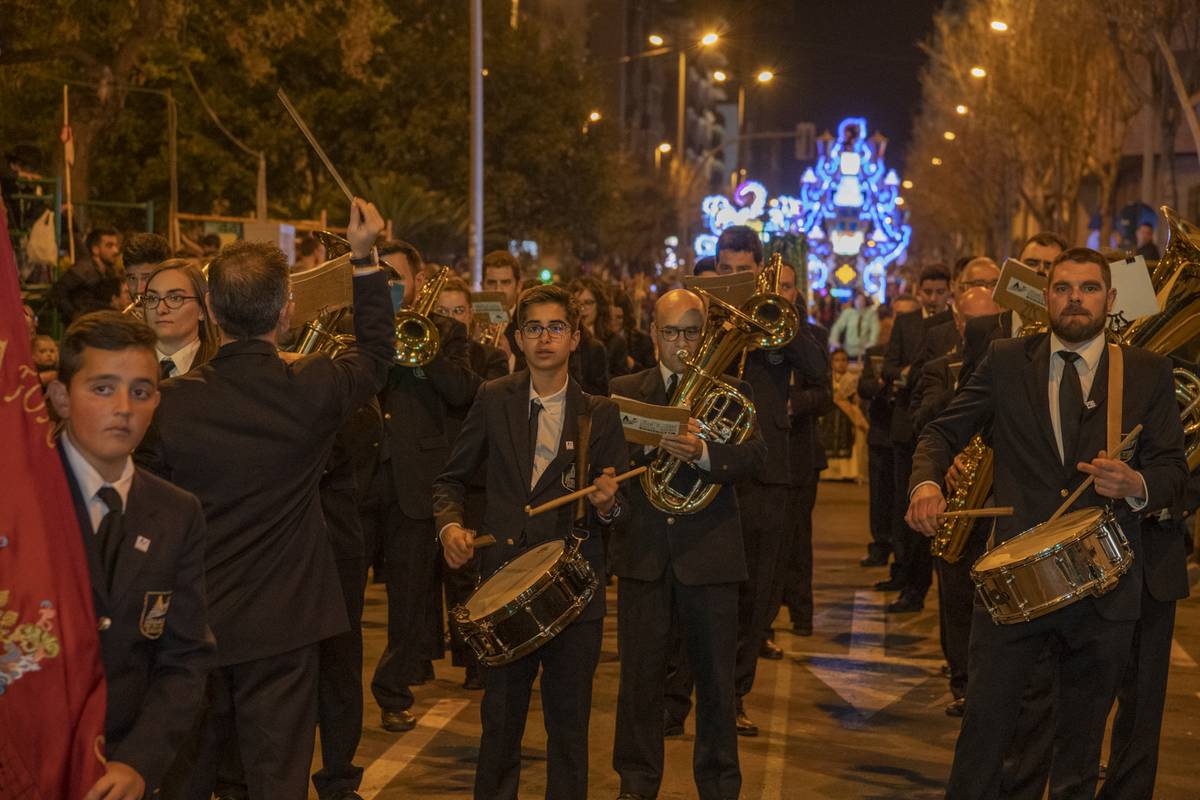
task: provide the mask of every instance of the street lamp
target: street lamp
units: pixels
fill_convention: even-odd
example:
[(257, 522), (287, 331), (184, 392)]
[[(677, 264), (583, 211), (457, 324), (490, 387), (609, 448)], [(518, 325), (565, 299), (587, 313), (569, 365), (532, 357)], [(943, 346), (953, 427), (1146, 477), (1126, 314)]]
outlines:
[[(685, 106), (687, 63), (686, 48), (680, 47), (678, 51), (677, 125), (676, 136), (676, 149), (681, 158), (686, 151), (685, 146)], [(710, 31), (702, 36), (698, 44), (702, 47), (707, 47), (716, 43), (719, 39), (719, 34)]]
[(931, 157), (931, 164), (936, 167), (941, 166), (943, 162), (941, 158), (937, 156)]
[(955, 109), (956, 113), (961, 116), (967, 114), (969, 110), (965, 104), (958, 104)]
[(719, 39), (719, 35), (714, 32), (708, 32), (701, 37), (700, 44), (703, 46), (710, 46), (716, 43)]
[(761, 83), (766, 83), (770, 81), (774, 78), (774, 72), (768, 69), (763, 69), (758, 72), (756, 76), (757, 81)]
[(990, 27), (993, 32), (1002, 33), (1009, 31), (1009, 25), (1004, 21), (998, 19), (990, 20)]
[(975, 78), (981, 79), (987, 76), (987, 72), (982, 66), (973, 66), (970, 70), (970, 75)]
[(654, 151), (655, 165), (656, 170), (661, 169), (661, 162), (663, 157), (671, 152), (673, 146), (668, 142), (664, 141), (657, 146)]
[(906, 179), (902, 181), (902, 188), (906, 190), (912, 190), (914, 183), (910, 180)]
[(652, 34), (648, 36), (648, 40), (649, 44), (655, 47), (659, 47), (663, 46), (665, 41), (664, 37), (658, 34)]
[(598, 110), (594, 110), (590, 112), (588, 119), (593, 123), (600, 121), (602, 118), (602, 114)]
[(954, 131), (946, 130), (943, 134), (943, 138), (947, 141), (954, 141), (957, 137)]
[(724, 83), (728, 78), (728, 74), (722, 70), (718, 69), (713, 72), (712, 75), (713, 80), (718, 83)]
[[(746, 84), (740, 81), (738, 92), (738, 143), (737, 154), (739, 170), (744, 170), (745, 151), (744, 144), (746, 108)], [(754, 76), (757, 83), (764, 84), (768, 83), (776, 76), (772, 70), (762, 67)]]

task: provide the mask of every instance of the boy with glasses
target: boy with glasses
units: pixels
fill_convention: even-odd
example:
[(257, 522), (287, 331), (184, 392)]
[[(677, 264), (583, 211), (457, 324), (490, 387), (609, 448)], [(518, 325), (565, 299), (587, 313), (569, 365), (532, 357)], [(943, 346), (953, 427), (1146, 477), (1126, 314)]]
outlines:
[[(568, 359), (579, 343), (578, 306), (562, 287), (536, 286), (522, 293), (516, 305), (516, 344), (524, 354), (528, 369), (484, 383), (463, 425), (443, 474), (434, 482), (434, 515), (447, 564), (456, 569), (475, 555), (475, 533), (464, 527), (466, 494), (473, 475), (484, 467), (488, 492), (481, 531), (496, 536), (496, 545), (479, 551), (479, 570), (484, 581), (518, 554), (545, 542), (572, 535), (575, 503), (532, 518), (525, 513), (526, 505), (539, 505), (593, 482), (597, 489), (587, 497), (591, 508), (582, 524), (590, 535), (579, 547), (597, 576), (605, 575), (605, 559), (599, 529), (626, 513), (614, 475), (628, 461), (617, 407), (610, 399), (586, 395), (568, 373)], [(541, 668), (542, 704), (547, 735), (547, 797), (566, 800), (587, 798), (588, 746), (587, 738), (593, 674), (599, 658), (605, 604), (602, 588), (574, 622), (539, 649), (506, 665), (483, 668), (482, 733), (474, 790), (477, 800), (504, 800), (517, 797), (521, 762), (521, 743), (534, 680)], [(577, 477), (576, 459), (583, 416), (590, 416), (588, 475), (583, 481)]]

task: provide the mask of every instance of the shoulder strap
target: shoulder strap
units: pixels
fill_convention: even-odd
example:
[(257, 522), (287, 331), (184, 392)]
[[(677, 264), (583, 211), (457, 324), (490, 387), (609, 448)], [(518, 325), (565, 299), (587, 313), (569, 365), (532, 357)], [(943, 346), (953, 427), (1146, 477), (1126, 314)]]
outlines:
[[(590, 483), (590, 470), (589, 461), (591, 418), (590, 398), (585, 398), (584, 411), (578, 417), (578, 441), (576, 452), (575, 474), (576, 478), (576, 488), (581, 489)], [(587, 502), (584, 497), (579, 497), (574, 518), (576, 523), (580, 523), (586, 515)]]
[(1119, 448), (1122, 437), (1123, 391), (1123, 351), (1119, 344), (1108, 343), (1109, 357), (1108, 388), (1107, 395), (1107, 425), (1106, 450), (1109, 458), (1120, 458)]

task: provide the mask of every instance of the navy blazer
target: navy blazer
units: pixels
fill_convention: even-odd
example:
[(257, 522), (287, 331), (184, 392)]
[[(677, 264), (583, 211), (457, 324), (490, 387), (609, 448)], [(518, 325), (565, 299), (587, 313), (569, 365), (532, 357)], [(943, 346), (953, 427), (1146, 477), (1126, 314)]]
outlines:
[(208, 624), (204, 580), (205, 521), (198, 498), (140, 469), (136, 469), (125, 505), (123, 537), (118, 549), (110, 591), (88, 511), (71, 467), (60, 449), (86, 552), (107, 685), (107, 705), (105, 723), (105, 758), (131, 765), (146, 781), (148, 797), (158, 788), (179, 747), (192, 728), (203, 697), (207, 675), (214, 662), (215, 640)]
[[(433, 484), (433, 509), (437, 533), (450, 523), (464, 525), (466, 495), (481, 465), (486, 469), (486, 507), (480, 534), (492, 534), (497, 544), (476, 552), (481, 578), (486, 580), (504, 564), (531, 547), (555, 539), (568, 539), (573, 529), (574, 503), (532, 518), (525, 513), (526, 504), (536, 506), (590, 484), (607, 466), (621, 472), (628, 460), (617, 405), (609, 399), (585, 394), (574, 380), (569, 378), (559, 450), (532, 490), (529, 434), (530, 374), (522, 371), (484, 383), (467, 415), (444, 470)], [(587, 501), (584, 527), (591, 535), (580, 547), (601, 582), (606, 574), (603, 542), (599, 534), (601, 522)], [(578, 451), (579, 417), (586, 413), (592, 417), (589, 453), (590, 469), (587, 481), (576, 481), (574, 467)], [(579, 620), (599, 619), (605, 613), (604, 592), (599, 590)], [(618, 492), (619, 511), (610, 523), (629, 513), (625, 489)]]
[[(766, 458), (766, 445), (757, 427), (743, 444), (708, 443), (710, 472), (695, 471), (704, 479), (722, 486), (709, 506), (694, 514), (667, 514), (650, 503), (640, 483), (628, 490), (631, 508), (629, 518), (614, 528), (610, 541), (610, 556), (614, 574), (620, 577), (648, 581), (658, 580), (669, 564), (680, 584), (693, 585), (740, 582), (748, 578), (737, 495), (730, 485), (753, 477)], [(659, 367), (655, 366), (637, 373), (613, 379), (610, 384), (614, 394), (658, 405), (668, 405), (666, 390)], [(650, 463), (657, 451), (646, 454), (643, 445), (630, 443), (630, 465), (637, 466)], [(753, 401), (752, 389), (746, 382), (737, 381), (735, 387)]]
[[(994, 494), (997, 505), (1014, 507), (1014, 516), (997, 520), (994, 537), (999, 544), (1045, 521), (1086, 476), (1075, 468), (1079, 461), (1089, 461), (1106, 447), (1108, 352), (1105, 348), (1088, 398), (1094, 405), (1084, 413), (1076, 452), (1068, 455), (1065, 465), (1059, 458), (1049, 411), (1049, 334), (994, 341), (986, 357), (944, 412), (925, 427), (916, 449), (909, 492), (925, 480), (940, 484), (952, 460), (976, 433), (990, 426), (995, 461)], [(1147, 512), (1176, 506), (1189, 476), (1170, 360), (1140, 348), (1124, 347), (1123, 434), (1139, 423), (1144, 425), (1129, 463), (1144, 476), (1148, 492)], [(1113, 620), (1132, 620), (1139, 616), (1145, 558), (1138, 514), (1122, 500), (1111, 504), (1134, 552), (1134, 562), (1113, 591), (1092, 600), (1103, 617)], [(1089, 487), (1071, 509), (1106, 505), (1107, 501)]]

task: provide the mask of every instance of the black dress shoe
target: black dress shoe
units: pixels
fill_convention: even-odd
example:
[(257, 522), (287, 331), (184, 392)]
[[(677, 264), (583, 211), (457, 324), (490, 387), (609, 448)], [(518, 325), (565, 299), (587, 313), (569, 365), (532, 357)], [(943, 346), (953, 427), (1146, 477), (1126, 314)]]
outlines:
[(868, 567), (880, 567), (887, 566), (888, 562), (887, 557), (873, 556), (868, 555), (868, 556), (860, 560), (860, 566), (865, 568)]
[(344, 790), (320, 796), (319, 800), (363, 800), (362, 796), (354, 790)]
[(682, 736), (684, 732), (684, 721), (674, 719), (670, 713), (664, 711), (663, 720), (663, 731), (665, 737), (673, 737)]
[(945, 713), (947, 716), (960, 718), (964, 716), (965, 710), (965, 698), (957, 698), (945, 707)]
[(630, 792), (621, 792), (618, 796), (617, 800), (656, 800), (653, 796), (646, 795)]
[(885, 608), (886, 613), (905, 613), (918, 612), (922, 611), (924, 606), (922, 601), (916, 598), (906, 597), (902, 595), (899, 599), (887, 605)]
[(736, 718), (736, 731), (738, 736), (753, 737), (758, 736), (758, 726), (751, 720), (747, 716), (744, 711), (738, 711)]
[(413, 729), (416, 724), (416, 719), (411, 712), (407, 710), (393, 711), (385, 711), (382, 712), (381, 722), (384, 729), (390, 732), (405, 732)]
[(784, 655), (784, 651), (770, 639), (765, 639), (760, 648), (760, 658), (771, 660), (781, 660)]
[(879, 591), (894, 591), (903, 590), (905, 583), (895, 578), (891, 578), (887, 580), (878, 582), (874, 584), (874, 588)]
[(793, 625), (791, 630), (793, 635), (805, 637), (813, 636), (813, 627), (811, 622), (798, 624)]
[(472, 673), (468, 673), (462, 685), (463, 689), (475, 691), (484, 689), (480, 676)]

